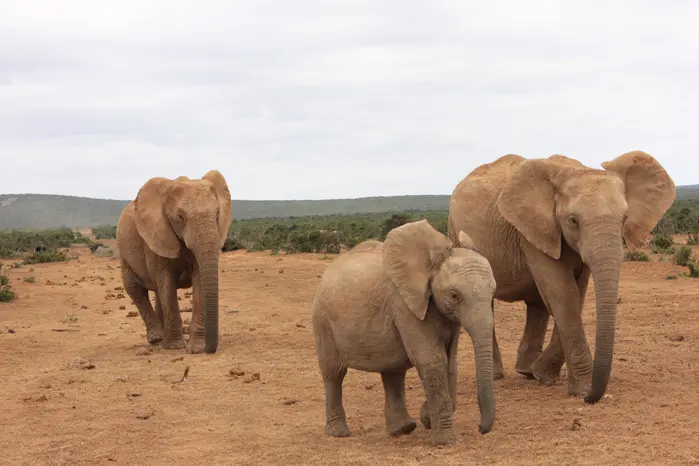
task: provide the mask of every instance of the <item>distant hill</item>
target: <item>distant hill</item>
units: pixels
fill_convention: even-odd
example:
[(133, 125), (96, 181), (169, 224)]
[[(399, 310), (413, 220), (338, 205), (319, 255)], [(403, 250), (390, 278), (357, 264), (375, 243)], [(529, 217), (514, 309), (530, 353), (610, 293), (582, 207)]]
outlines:
[[(19, 228), (27, 228), (86, 227), (116, 223), (121, 212), (128, 201), (97, 199), (71, 196), (28, 194), (14, 195), (0, 195), (0, 229)], [(418, 210), (448, 210), (449, 195), (416, 195), (411, 196), (371, 197), (352, 199), (252, 201), (248, 200), (233, 200), (233, 215), (235, 219), (343, 214), (387, 212)]]
[[(0, 195), (0, 229), (24, 228), (89, 227), (108, 224), (114, 225), (128, 201), (98, 199), (69, 196), (33, 194), (7, 195)], [(233, 200), (233, 215), (235, 219), (242, 219), (340, 214), (441, 210), (448, 209), (449, 195), (407, 195), (405, 196), (371, 197), (348, 199), (306, 200), (273, 200), (267, 201)], [(677, 200), (699, 199), (699, 184), (677, 187)]]

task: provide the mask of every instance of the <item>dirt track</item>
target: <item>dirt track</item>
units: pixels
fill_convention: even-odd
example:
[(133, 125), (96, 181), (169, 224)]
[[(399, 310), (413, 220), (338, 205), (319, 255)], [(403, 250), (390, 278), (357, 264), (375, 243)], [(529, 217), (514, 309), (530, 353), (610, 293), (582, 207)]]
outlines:
[[(667, 273), (687, 271), (667, 260), (623, 263), (614, 364), (607, 397), (594, 407), (567, 396), (565, 378), (553, 387), (542, 387), (514, 373), (515, 354), (524, 323), (523, 304), (496, 304), (496, 326), (506, 372), (506, 379), (496, 382), (497, 419), (491, 434), (479, 436), (472, 347), (468, 336), (461, 339), (456, 428), (462, 443), (452, 447), (430, 447), (428, 433), (421, 425), (410, 435), (394, 440), (384, 432), (383, 393), (379, 375), (350, 370), (344, 385), (344, 397), (352, 438), (336, 439), (323, 434), (323, 386), (317, 369), (309, 311), (316, 284), (329, 260), (319, 255), (274, 256), (267, 253), (226, 253), (221, 258), (220, 350), (214, 355), (193, 355), (148, 346), (141, 317), (127, 317), (135, 308), (121, 290), (118, 260), (92, 257), (87, 249), (74, 249), (80, 260), (7, 270), (20, 300), (0, 306), (0, 378), (4, 395), (0, 400), (0, 463), (9, 465), (190, 464), (610, 464), (699, 464), (699, 279), (666, 280)], [(408, 409), (417, 420), (424, 395), (414, 368), (408, 373)], [(584, 313), (589, 344), (594, 347), (594, 290), (591, 283)], [(191, 306), (184, 290), (180, 290), (182, 309)], [(36, 276), (36, 283), (22, 282), (26, 276)], [(188, 365), (188, 378), (180, 381)]]

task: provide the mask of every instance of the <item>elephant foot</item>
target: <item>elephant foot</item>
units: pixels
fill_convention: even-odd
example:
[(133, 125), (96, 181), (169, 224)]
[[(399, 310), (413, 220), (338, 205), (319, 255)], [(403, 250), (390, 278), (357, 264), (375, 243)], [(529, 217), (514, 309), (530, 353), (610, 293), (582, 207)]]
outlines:
[(452, 445), (458, 443), (458, 438), (453, 429), (454, 428), (444, 428), (446, 429), (433, 430), (431, 438), (431, 443), (434, 445)]
[(586, 377), (575, 378), (569, 377), (568, 386), (568, 392), (569, 396), (580, 397), (585, 397), (589, 392), (591, 388), (591, 376)]
[(398, 421), (389, 422), (387, 425), (387, 432), (392, 436), (398, 436), (410, 434), (417, 426), (416, 422), (409, 417)]
[(542, 353), (541, 351), (537, 351), (539, 352), (525, 353), (518, 352), (516, 364), (515, 369), (517, 373), (524, 376), (529, 379), (534, 379), (535, 377), (533, 369), (535, 363), (540, 357)]
[(532, 375), (541, 385), (552, 386), (557, 382), (560, 376), (560, 371), (561, 367), (545, 363), (540, 356), (534, 363), (531, 368)]
[(188, 353), (193, 354), (204, 353), (205, 341), (204, 337), (195, 337), (194, 335), (190, 335), (187, 350)]
[(500, 380), (504, 378), (504, 371), (501, 369), (496, 369), (498, 370), (494, 370), (493, 376), (493, 380)]
[(425, 429), (431, 429), (431, 420), (430, 418), (428, 404), (426, 400), (421, 407), (420, 412), (420, 419), (422, 424)]
[(351, 435), (348, 427), (344, 419), (339, 419), (341, 420), (329, 421), (326, 423), (325, 430), (326, 435), (334, 437), (348, 437)]
[(154, 345), (162, 341), (164, 337), (164, 333), (162, 329), (154, 329), (152, 328), (147, 330), (147, 341), (152, 345)]
[(167, 338), (163, 339), (160, 343), (162, 348), (168, 350), (172, 350), (183, 349), (187, 346), (184, 339), (181, 335), (179, 338)]

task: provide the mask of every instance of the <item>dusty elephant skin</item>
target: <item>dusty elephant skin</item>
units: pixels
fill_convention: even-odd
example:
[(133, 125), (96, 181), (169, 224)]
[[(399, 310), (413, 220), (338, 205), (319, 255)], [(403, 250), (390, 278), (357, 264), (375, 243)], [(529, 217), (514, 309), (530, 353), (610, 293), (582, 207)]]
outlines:
[(387, 235), (385, 243), (370, 240), (360, 244), (334, 261), (323, 274), (312, 306), (312, 318), (317, 356), (325, 388), (326, 434), (337, 437), (350, 436), (342, 400), (342, 384), (348, 368), (380, 373), (385, 393), (385, 429), (393, 436), (409, 434), (417, 427), (407, 410), (405, 399), (405, 379), (408, 368), (416, 367), (426, 394), (420, 415), (422, 424), (432, 431), (432, 443), (449, 444), (458, 442), (451, 423), (456, 404), (457, 351), (460, 328), (464, 328), (472, 338), (476, 361), (478, 399), (481, 416), (479, 431), (484, 434), (491, 430), (495, 417), (493, 378), (493, 324), (492, 299), (496, 284), (488, 261), (475, 250), (469, 236), (462, 233), (454, 243), (423, 220), (399, 226)]
[[(564, 361), (568, 370), (568, 391), (570, 395), (584, 396), (587, 403), (596, 403), (604, 395), (611, 371), (614, 343), (618, 290), (624, 243), (632, 251), (639, 247), (675, 199), (676, 191), (674, 182), (655, 158), (641, 151), (631, 151), (602, 164), (603, 169), (593, 169), (563, 155), (554, 155), (546, 159), (526, 159), (517, 155), (507, 155), (475, 169), (456, 186), (451, 197), (448, 225), (449, 236), (453, 239), (461, 230), (470, 235), (476, 247), (490, 262), (497, 282), (496, 299), (510, 302), (523, 300), (526, 304), (526, 325), (518, 350), (516, 371), (546, 384), (557, 381)], [(581, 314), (590, 274), (594, 278), (596, 301), (596, 339), (594, 365), (586, 339)], [(503, 377), (502, 359), (494, 336), (495, 378)], [(550, 311), (555, 323), (550, 344), (542, 351)]]
[[(231, 196), (226, 181), (220, 172), (212, 170), (199, 180), (182, 177), (172, 180), (160, 177), (152, 178), (143, 185), (134, 201), (127, 205), (119, 218), (117, 226), (117, 244), (121, 259), (122, 278), (125, 290), (133, 300), (146, 326), (148, 341), (152, 344), (160, 343), (165, 349), (182, 349), (185, 345), (176, 289), (193, 287), (193, 311), (188, 349), (189, 353), (216, 352), (218, 341), (218, 269), (219, 255), (232, 220)], [(148, 297), (148, 290), (155, 293), (155, 311)]]

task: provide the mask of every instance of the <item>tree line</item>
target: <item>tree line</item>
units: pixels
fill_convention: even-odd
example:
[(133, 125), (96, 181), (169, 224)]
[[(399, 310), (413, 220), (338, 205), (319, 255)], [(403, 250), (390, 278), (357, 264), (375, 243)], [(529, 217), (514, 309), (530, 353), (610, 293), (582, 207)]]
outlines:
[[(438, 230), (446, 235), (448, 210), (415, 211), (292, 217), (272, 217), (256, 219), (233, 219), (223, 251), (243, 249), (253, 251), (270, 250), (291, 253), (313, 252), (320, 253), (338, 253), (344, 248), (350, 248), (367, 239), (383, 239), (390, 230), (404, 223), (425, 218)], [(30, 231), (16, 230), (0, 231), (0, 257), (7, 258), (34, 252), (37, 247), (53, 250), (81, 242), (93, 247), (98, 244), (89, 238), (68, 228)], [(699, 244), (699, 199), (677, 200), (653, 229), (653, 235), (687, 234), (689, 244)], [(92, 228), (96, 240), (116, 238), (116, 225), (103, 225)]]

